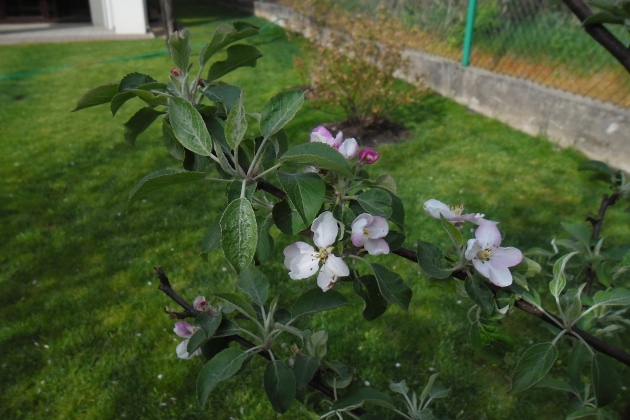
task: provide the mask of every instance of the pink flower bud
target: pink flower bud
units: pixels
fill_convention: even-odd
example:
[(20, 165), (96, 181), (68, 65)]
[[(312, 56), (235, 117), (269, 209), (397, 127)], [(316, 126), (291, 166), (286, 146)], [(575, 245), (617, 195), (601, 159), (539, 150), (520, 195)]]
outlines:
[(181, 75), (181, 71), (177, 68), (173, 68), (171, 71), (171, 75), (175, 77), (180, 77)]
[(199, 86), (203, 88), (206, 86), (205, 81), (203, 78), (199, 78), (198, 83)]
[(372, 164), (376, 162), (379, 158), (380, 157), (380, 153), (375, 151), (370, 147), (366, 147), (360, 151), (358, 157), (359, 161), (365, 164)]

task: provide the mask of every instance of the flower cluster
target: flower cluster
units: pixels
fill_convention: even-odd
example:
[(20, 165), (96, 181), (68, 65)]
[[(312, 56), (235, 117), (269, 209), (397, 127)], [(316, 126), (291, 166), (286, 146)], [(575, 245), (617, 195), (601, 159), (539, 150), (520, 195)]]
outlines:
[(449, 206), (438, 200), (430, 199), (424, 203), (424, 209), (431, 216), (437, 219), (444, 218), (454, 223), (461, 223), (468, 221), (479, 226), (475, 231), (475, 238), (468, 241), (464, 255), (467, 260), (471, 261), (477, 271), (497, 286), (504, 287), (512, 284), (513, 278), (509, 268), (519, 264), (523, 257), (521, 251), (513, 247), (500, 247), (502, 239), (497, 226), (498, 222), (486, 220), (483, 214), (475, 213), (463, 214), (463, 205), (455, 206)]
[(310, 141), (323, 143), (332, 147), (343, 155), (345, 159), (350, 160), (358, 156), (358, 160), (360, 164), (371, 164), (376, 162), (381, 155), (370, 147), (363, 148), (360, 152), (357, 141), (353, 138), (343, 139), (343, 134), (340, 130), (334, 138), (332, 135), (324, 126), (318, 126), (310, 132)]
[[(342, 258), (333, 254), (334, 244), (339, 234), (339, 223), (330, 211), (325, 211), (318, 216), (312, 224), (311, 229), (313, 233), (313, 241), (317, 249), (302, 241), (295, 242), (284, 249), (284, 265), (289, 270), (289, 276), (295, 280), (308, 278), (318, 272), (317, 284), (324, 292), (332, 288), (339, 278), (349, 275), (349, 268)], [(352, 243), (357, 247), (362, 247), (371, 255), (380, 255), (389, 253), (389, 244), (383, 239), (389, 231), (387, 220), (383, 217), (373, 216), (364, 212), (353, 221), (351, 239)]]

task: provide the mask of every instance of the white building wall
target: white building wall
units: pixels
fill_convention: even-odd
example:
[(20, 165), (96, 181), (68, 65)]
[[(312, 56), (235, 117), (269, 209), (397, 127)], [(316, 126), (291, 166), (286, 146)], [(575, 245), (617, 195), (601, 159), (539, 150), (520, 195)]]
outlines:
[(114, 31), (117, 34), (143, 34), (147, 33), (148, 22), (146, 5), (144, 0), (89, 0), (92, 22), (94, 26), (104, 27)]

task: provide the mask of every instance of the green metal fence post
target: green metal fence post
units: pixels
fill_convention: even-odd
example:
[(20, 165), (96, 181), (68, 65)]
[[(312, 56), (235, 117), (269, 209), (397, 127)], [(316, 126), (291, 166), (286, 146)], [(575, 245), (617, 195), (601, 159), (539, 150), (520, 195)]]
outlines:
[(467, 17), (464, 42), (463, 52), (462, 59), (462, 65), (466, 67), (470, 64), (470, 57), (471, 53), (473, 32), (477, 1), (475, 0), (468, 0), (468, 6)]

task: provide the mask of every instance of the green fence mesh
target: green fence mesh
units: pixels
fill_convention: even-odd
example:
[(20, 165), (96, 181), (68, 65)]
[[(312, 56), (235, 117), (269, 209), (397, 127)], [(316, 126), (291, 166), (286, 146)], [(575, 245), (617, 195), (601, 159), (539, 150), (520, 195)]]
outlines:
[[(630, 75), (608, 52), (585, 33), (579, 21), (560, 0), (478, 0), (475, 18), (472, 51), (470, 65), (495, 72), (525, 79), (576, 94), (630, 108)], [(357, 12), (369, 12), (380, 6), (386, 6), (403, 24), (419, 29), (420, 37), (413, 47), (435, 54), (461, 61), (468, 4), (468, 0), (339, 0), (344, 7)], [(630, 45), (630, 37), (625, 29), (618, 27), (608, 27), (626, 45)]]

